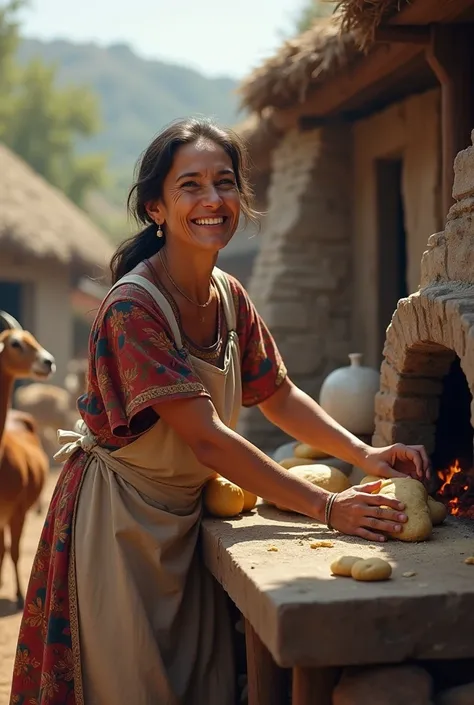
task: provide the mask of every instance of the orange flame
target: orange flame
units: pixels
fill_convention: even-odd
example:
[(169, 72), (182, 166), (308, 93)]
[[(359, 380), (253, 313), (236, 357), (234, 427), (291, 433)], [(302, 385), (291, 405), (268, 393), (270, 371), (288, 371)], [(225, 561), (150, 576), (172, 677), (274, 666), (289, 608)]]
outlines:
[[(453, 479), (457, 487), (457, 492), (461, 490), (465, 492), (469, 490), (470, 486), (468, 482), (463, 483), (462, 485), (456, 481), (458, 474), (463, 472), (463, 469), (460, 465), (458, 460), (455, 460), (454, 464), (450, 466), (448, 470), (437, 472), (438, 477), (443, 483), (438, 491), (439, 498), (444, 500), (446, 505), (452, 515), (460, 515), (460, 500), (458, 496), (451, 496), (450, 487), (453, 484)], [(447, 497), (451, 498), (446, 502)]]

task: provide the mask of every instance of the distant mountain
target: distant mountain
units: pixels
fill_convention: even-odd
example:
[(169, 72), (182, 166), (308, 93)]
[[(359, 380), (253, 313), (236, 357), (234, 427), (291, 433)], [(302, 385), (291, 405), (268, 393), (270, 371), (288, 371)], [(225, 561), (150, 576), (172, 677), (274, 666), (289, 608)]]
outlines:
[(232, 124), (239, 120), (237, 98), (233, 92), (237, 83), (229, 78), (209, 78), (192, 69), (159, 61), (141, 59), (125, 43), (102, 47), (94, 43), (80, 44), (59, 40), (46, 42), (24, 38), (19, 48), (18, 58), (23, 62), (38, 56), (50, 63), (57, 63), (59, 82), (89, 85), (98, 95), (100, 99), (103, 128), (100, 133), (81, 147), (109, 153), (110, 165), (120, 171), (124, 168), (128, 171), (152, 138), (164, 125), (174, 119), (190, 115), (203, 114), (211, 116), (225, 124)]

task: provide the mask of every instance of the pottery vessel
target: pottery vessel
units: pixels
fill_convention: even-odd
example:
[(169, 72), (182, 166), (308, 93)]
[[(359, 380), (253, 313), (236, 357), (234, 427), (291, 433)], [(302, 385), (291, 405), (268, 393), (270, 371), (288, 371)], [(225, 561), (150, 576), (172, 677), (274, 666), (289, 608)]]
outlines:
[(320, 406), (341, 425), (355, 435), (372, 435), (374, 430), (375, 414), (374, 410), (375, 396), (379, 389), (380, 375), (377, 370), (362, 365), (362, 353), (349, 353), (350, 366), (339, 368), (330, 373), (323, 383), (320, 393)]

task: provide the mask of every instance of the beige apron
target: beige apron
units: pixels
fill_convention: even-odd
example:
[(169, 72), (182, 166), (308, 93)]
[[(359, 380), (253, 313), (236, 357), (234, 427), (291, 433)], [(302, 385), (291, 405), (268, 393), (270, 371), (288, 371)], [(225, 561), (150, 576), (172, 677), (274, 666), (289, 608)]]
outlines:
[[(72, 622), (77, 611), (78, 635), (72, 623), (73, 647), (81, 671), (83, 704), (79, 692), (78, 705), (235, 705), (234, 668), (231, 626), (224, 597), (205, 568), (199, 555), (199, 535), (201, 512), (201, 488), (214, 473), (197, 461), (192, 451), (164, 421), (159, 420), (152, 428), (125, 447), (110, 453), (96, 445), (87, 428), (82, 436), (62, 432), (62, 442), (72, 441), (57, 455), (63, 460), (80, 446), (90, 454), (78, 500), (73, 531), (71, 610)], [(193, 368), (209, 392), (221, 420), (235, 429), (241, 405), (241, 373), (235, 309), (227, 277), (216, 268), (212, 274), (220, 292), (228, 324), (229, 334), (223, 370), (190, 355)], [(152, 283), (137, 275), (127, 275), (116, 284), (135, 283), (147, 290), (168, 320), (178, 349), (182, 347), (180, 331), (168, 301)]]

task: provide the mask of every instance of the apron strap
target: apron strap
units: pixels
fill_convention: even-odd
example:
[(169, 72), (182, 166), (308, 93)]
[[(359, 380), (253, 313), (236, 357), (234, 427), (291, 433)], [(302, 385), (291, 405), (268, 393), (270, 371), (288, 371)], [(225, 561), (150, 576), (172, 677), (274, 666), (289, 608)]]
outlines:
[[(115, 283), (109, 290), (107, 296), (116, 288), (122, 284), (129, 283), (142, 287), (153, 299), (165, 316), (173, 334), (178, 349), (183, 348), (181, 333), (176, 319), (172, 309), (167, 299), (154, 284), (144, 277), (137, 274), (127, 274)], [(215, 266), (212, 275), (221, 296), (228, 327), (230, 331), (236, 331), (237, 319), (235, 304), (228, 278), (224, 272)]]
[(166, 298), (159, 290), (156, 286), (143, 276), (135, 274), (128, 274), (123, 277), (110, 289), (108, 293), (118, 286), (124, 283), (130, 283), (141, 287), (147, 291), (154, 300), (165, 316), (172, 331), (178, 350), (183, 347), (181, 335), (178, 324), (172, 309)]
[(219, 290), (223, 304), (225, 314), (229, 331), (236, 331), (237, 321), (236, 309), (229, 281), (227, 275), (221, 270), (216, 267), (214, 267), (212, 274), (214, 280)]

